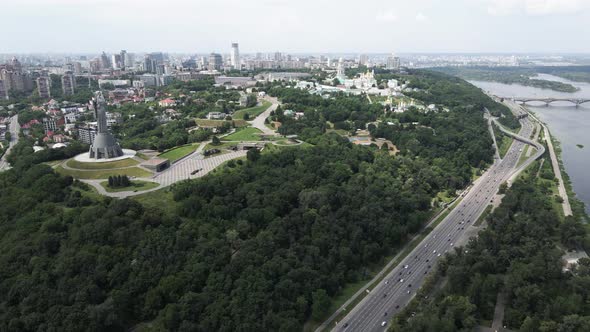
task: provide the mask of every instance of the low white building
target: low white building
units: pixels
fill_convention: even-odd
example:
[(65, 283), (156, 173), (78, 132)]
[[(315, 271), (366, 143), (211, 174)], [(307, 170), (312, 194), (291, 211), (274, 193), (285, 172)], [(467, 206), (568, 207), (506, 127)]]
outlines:
[(104, 84), (111, 84), (116, 87), (123, 87), (132, 85), (130, 80), (118, 80), (104, 79), (100, 79), (98, 81), (99, 87), (101, 89)]
[(207, 115), (207, 119), (223, 119), (227, 116), (226, 115), (225, 113), (217, 112), (209, 112)]

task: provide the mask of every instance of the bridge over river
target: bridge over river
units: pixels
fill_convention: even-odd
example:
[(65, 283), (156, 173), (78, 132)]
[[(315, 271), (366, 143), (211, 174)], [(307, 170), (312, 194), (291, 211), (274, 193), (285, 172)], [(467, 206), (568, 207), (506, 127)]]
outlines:
[(577, 107), (585, 103), (590, 102), (590, 99), (580, 98), (548, 98), (526, 97), (497, 97), (503, 99), (512, 100), (523, 105), (532, 102), (539, 102), (543, 103), (547, 106), (554, 102), (567, 102), (571, 103)]

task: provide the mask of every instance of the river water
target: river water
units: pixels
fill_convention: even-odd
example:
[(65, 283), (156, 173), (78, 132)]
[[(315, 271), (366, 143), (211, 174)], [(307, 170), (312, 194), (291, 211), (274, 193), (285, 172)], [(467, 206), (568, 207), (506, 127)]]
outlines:
[[(585, 204), (586, 210), (590, 215), (590, 162), (590, 102), (583, 104), (577, 108), (572, 104), (563, 102), (556, 102), (547, 107), (543, 104), (532, 102), (526, 106), (532, 111), (537, 114), (540, 119), (548, 125), (550, 131), (560, 142), (562, 152), (561, 156), (565, 169), (571, 180), (573, 189), (577, 196)], [(553, 80), (571, 84), (581, 89), (574, 93), (564, 93), (551, 90), (528, 87), (516, 84), (511, 85), (492, 82), (469, 81), (473, 84), (498, 96), (509, 97), (580, 98), (590, 99), (590, 84), (586, 83), (569, 81), (552, 75), (539, 74), (539, 79)], [(577, 147), (579, 143), (583, 148)]]

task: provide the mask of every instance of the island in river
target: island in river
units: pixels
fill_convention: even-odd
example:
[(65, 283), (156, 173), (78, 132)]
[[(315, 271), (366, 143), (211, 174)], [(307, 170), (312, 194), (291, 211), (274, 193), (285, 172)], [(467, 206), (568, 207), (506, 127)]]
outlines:
[(534, 68), (500, 67), (441, 67), (439, 68), (434, 68), (434, 70), (460, 77), (467, 80), (492, 82), (496, 82), (510, 85), (517, 84), (524, 86), (550, 90), (566, 93), (573, 93), (579, 91), (579, 88), (572, 84), (567, 82), (544, 79), (542, 76), (538, 76), (539, 71)]

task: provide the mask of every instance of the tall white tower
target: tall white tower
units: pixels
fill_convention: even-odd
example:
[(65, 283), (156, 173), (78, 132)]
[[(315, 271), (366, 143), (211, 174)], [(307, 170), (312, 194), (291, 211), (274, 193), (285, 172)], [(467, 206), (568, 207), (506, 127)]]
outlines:
[(341, 84), (343, 84), (345, 79), (346, 79), (343, 58), (340, 58), (338, 63), (337, 70), (336, 78), (338, 79)]
[(238, 43), (232, 43), (232, 47), (230, 56), (230, 60), (232, 68), (240, 70), (241, 68), (239, 53), (239, 48)]

